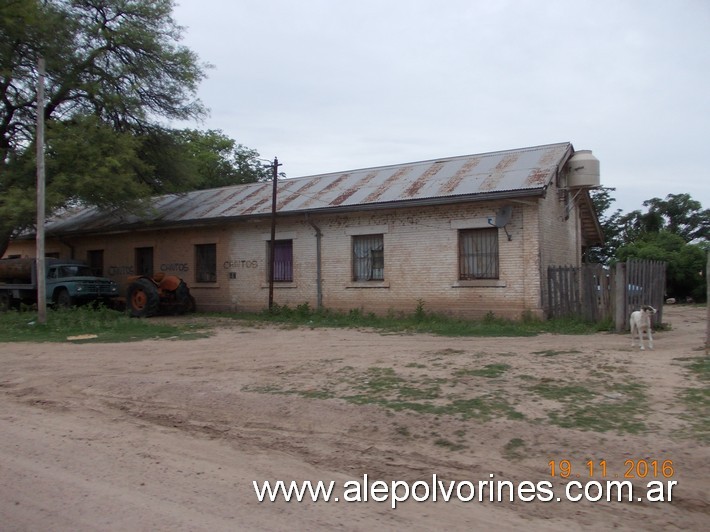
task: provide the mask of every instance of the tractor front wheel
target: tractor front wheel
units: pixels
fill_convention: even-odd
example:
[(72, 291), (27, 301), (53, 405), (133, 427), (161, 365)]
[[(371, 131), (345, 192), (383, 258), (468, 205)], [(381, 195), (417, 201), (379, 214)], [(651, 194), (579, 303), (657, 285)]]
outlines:
[(132, 317), (148, 317), (157, 314), (159, 309), (160, 301), (158, 290), (153, 282), (145, 278), (140, 278), (129, 285), (127, 295), (127, 305), (129, 313)]

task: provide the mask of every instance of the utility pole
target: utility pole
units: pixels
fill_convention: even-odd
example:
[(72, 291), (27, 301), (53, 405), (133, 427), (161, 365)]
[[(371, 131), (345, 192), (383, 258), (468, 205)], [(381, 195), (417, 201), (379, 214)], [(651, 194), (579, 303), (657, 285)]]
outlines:
[(710, 352), (710, 282), (708, 282), (708, 276), (710, 276), (710, 251), (708, 249), (706, 257), (706, 269), (705, 273), (706, 287), (706, 334), (705, 351), (706, 357)]
[(36, 145), (37, 191), (36, 248), (36, 263), (38, 319), (39, 324), (45, 324), (47, 319), (46, 308), (46, 277), (45, 244), (45, 174), (44, 133), (44, 105), (45, 61), (43, 57), (39, 57), (38, 62), (37, 113), (36, 124)]
[(269, 279), (269, 294), (268, 307), (271, 312), (273, 305), (274, 276), (275, 264), (275, 241), (276, 221), (277, 187), (279, 160), (275, 157), (273, 162), (272, 171), (272, 185), (273, 183), (272, 200), (271, 227), (270, 252)]

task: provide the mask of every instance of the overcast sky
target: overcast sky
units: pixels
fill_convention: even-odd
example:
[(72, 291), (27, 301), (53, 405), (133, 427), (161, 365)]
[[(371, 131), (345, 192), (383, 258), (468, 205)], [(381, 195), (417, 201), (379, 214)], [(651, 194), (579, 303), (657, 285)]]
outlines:
[(287, 178), (570, 141), (577, 150), (590, 148), (600, 161), (602, 185), (616, 188), (613, 209), (638, 210), (646, 199), (687, 192), (710, 209), (710, 1), (706, 0), (234, 0), (177, 0), (175, 20), (185, 28), (183, 43), (199, 55), (201, 61), (213, 64), (198, 94), (212, 113), (204, 123), (187, 125), (201, 129), (217, 129), (270, 160), (277, 155)]

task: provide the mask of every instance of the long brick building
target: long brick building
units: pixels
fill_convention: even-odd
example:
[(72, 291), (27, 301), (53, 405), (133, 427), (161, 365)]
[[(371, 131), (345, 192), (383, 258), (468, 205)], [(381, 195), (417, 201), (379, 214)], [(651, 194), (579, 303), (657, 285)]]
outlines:
[[(587, 247), (602, 244), (602, 232), (588, 192), (599, 183), (599, 162), (587, 151), (576, 152), (569, 142), (283, 180), (277, 186), (274, 286), (274, 301), (279, 304), (320, 306), (341, 310), (359, 308), (366, 312), (413, 311), (420, 301), (427, 310), (477, 318), (488, 313), (515, 318), (524, 312), (545, 316), (546, 273), (548, 265), (579, 265)], [(267, 307), (269, 287), (272, 182), (247, 184), (154, 198), (153, 205), (143, 216), (85, 208), (55, 218), (46, 223), (47, 255), (86, 260), (96, 271), (125, 285), (129, 275), (162, 271), (178, 275), (187, 282), (200, 310), (259, 310)], [(5, 256), (34, 256), (34, 235), (13, 241)]]

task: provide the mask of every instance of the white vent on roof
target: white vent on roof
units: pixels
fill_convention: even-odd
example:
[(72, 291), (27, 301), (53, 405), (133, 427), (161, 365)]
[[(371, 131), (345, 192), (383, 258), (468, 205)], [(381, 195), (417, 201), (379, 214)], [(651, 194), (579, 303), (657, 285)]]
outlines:
[(578, 150), (574, 154), (567, 163), (568, 169), (567, 184), (569, 188), (588, 187), (596, 187), (600, 186), (600, 164), (598, 159), (593, 155), (591, 150)]

